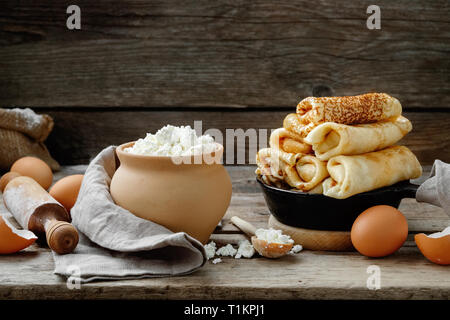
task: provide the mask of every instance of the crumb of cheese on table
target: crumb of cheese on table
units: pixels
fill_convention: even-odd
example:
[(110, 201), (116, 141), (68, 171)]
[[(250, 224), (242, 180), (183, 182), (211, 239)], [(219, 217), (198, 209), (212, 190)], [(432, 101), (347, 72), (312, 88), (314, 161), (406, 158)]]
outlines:
[(255, 254), (255, 250), (252, 244), (247, 240), (242, 240), (239, 242), (239, 246), (237, 252), (237, 253), (235, 256), (236, 259), (240, 259), (241, 257), (250, 258)]
[(233, 257), (237, 253), (237, 249), (234, 248), (231, 244), (227, 244), (227, 245), (220, 248), (216, 251), (216, 254), (222, 256), (229, 256)]
[(292, 249), (290, 250), (289, 254), (295, 254), (303, 250), (303, 247), (300, 245), (294, 245)]
[(212, 241), (211, 242), (207, 244), (204, 246), (206, 253), (207, 260), (208, 260), (214, 257), (216, 253), (216, 243)]

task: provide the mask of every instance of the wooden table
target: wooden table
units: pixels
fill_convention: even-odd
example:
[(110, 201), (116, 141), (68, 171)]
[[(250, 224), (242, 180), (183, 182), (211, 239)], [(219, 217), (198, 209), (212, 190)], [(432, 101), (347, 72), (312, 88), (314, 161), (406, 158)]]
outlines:
[[(0, 299), (201, 299), (450, 299), (450, 268), (430, 263), (423, 257), (415, 245), (413, 238), (414, 233), (440, 231), (450, 224), (450, 218), (439, 208), (425, 204), (420, 204), (411, 198), (402, 201), (400, 209), (408, 218), (410, 234), (404, 246), (394, 255), (381, 259), (371, 259), (363, 256), (356, 252), (321, 252), (305, 251), (276, 260), (270, 260), (257, 256), (250, 259), (238, 259), (223, 257), (221, 263), (214, 264), (209, 260), (203, 268), (191, 275), (167, 278), (97, 282), (81, 285), (81, 289), (69, 290), (63, 277), (53, 274), (54, 265), (52, 255), (48, 248), (44, 248), (34, 245), (19, 253), (0, 257)], [(237, 215), (260, 227), (266, 227), (269, 214), (262, 195), (254, 179), (254, 167), (227, 167), (233, 181), (233, 195), (230, 207), (223, 221), (222, 228), (216, 230), (211, 238), (220, 246), (227, 243), (235, 243), (246, 237), (229, 222), (230, 217)], [(381, 288), (377, 290), (369, 290), (366, 285), (368, 277), (367, 268), (372, 265), (379, 266), (381, 274)], [(56, 175), (56, 179), (69, 174), (84, 172), (86, 166), (68, 166)], [(10, 215), (1, 203), (0, 213), (5, 216)]]
[[(450, 83), (448, 1), (411, 0), (407, 1), (377, 0), (382, 12), (381, 30), (367, 29), (367, 9), (370, 2), (362, 0), (336, 2), (332, 0), (184, 1), (123, 0), (119, 2), (77, 0), (82, 12), (81, 30), (67, 30), (66, 25), (68, 1), (28, 1), (2, 0), (0, 4), (0, 62), (0, 100), (5, 107), (32, 107), (36, 112), (49, 114), (55, 121), (55, 127), (45, 143), (56, 160), (65, 165), (85, 164), (104, 147), (134, 140), (167, 125), (193, 125), (200, 119), (203, 129), (218, 129), (224, 136), (225, 156), (234, 159), (239, 152), (245, 152), (249, 165), (256, 155), (242, 143), (234, 152), (234, 136), (226, 137), (226, 129), (259, 130), (280, 128), (287, 113), (295, 112), (297, 102), (308, 96), (332, 96), (353, 95), (368, 92), (386, 92), (398, 98), (403, 106), (403, 115), (412, 121), (414, 130), (401, 141), (415, 153), (422, 164), (431, 165), (436, 158), (450, 163)], [(409, 199), (402, 202), (400, 209), (407, 216), (411, 234), (404, 246), (394, 255), (381, 259), (370, 259), (353, 252), (342, 253), (305, 251), (279, 260), (223, 258), (220, 264), (208, 263), (196, 273), (181, 277), (127, 281), (98, 282), (82, 285), (81, 290), (68, 290), (64, 278), (53, 274), (53, 259), (49, 250), (35, 245), (15, 255), (0, 256), (0, 298), (18, 299), (57, 298), (237, 299), (241, 298), (286, 299), (346, 298), (351, 299), (448, 299), (450, 295), (450, 268), (429, 263), (419, 252), (413, 240), (414, 233), (439, 231), (450, 224), (449, 218), (441, 209)], [(229, 167), (234, 189), (232, 202), (221, 228), (211, 238), (219, 244), (234, 243), (245, 236), (228, 222), (232, 215), (240, 216), (259, 226), (266, 227), (269, 212), (254, 178), (253, 167)], [(381, 290), (367, 290), (367, 266), (376, 265), (381, 268)], [(85, 170), (85, 166), (64, 167), (57, 177)], [(260, 135), (258, 149), (267, 145), (268, 136)], [(0, 202), (0, 214), (5, 214)]]

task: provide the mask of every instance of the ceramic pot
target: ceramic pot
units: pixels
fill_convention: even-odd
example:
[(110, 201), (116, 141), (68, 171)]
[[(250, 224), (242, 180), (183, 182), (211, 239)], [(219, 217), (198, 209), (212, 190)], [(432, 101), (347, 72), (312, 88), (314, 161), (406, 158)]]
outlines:
[[(162, 225), (174, 232), (185, 232), (205, 244), (217, 225), (223, 217), (230, 203), (232, 190), (231, 179), (222, 164), (216, 162), (209, 164), (192, 157), (177, 158), (174, 162), (174, 158), (166, 156), (156, 156), (136, 155), (124, 151), (124, 149), (132, 146), (134, 141), (120, 146), (115, 150), (121, 164), (112, 178), (110, 189), (112, 197), (116, 204), (126, 209), (135, 215)], [(217, 151), (205, 156), (221, 159), (223, 152), (223, 146), (217, 143)], [(183, 163), (179, 163), (181, 158)]]

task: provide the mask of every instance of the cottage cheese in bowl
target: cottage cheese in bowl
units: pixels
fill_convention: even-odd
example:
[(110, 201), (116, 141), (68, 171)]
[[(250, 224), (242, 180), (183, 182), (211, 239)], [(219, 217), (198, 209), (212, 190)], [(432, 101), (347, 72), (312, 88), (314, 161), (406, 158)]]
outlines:
[(116, 148), (116, 154), (120, 164), (112, 177), (110, 187), (111, 196), (115, 203), (138, 217), (152, 221), (174, 232), (184, 232), (205, 244), (225, 213), (230, 203), (232, 190), (231, 180), (221, 161), (224, 147), (208, 135), (198, 136), (190, 126), (178, 127), (167, 125), (154, 134), (149, 134), (144, 138), (136, 141), (124, 143)]
[(173, 157), (188, 156), (212, 153), (217, 150), (217, 145), (212, 137), (208, 135), (197, 136), (195, 130), (188, 126), (183, 126), (179, 127), (168, 125), (159, 130), (154, 134), (147, 133), (146, 137), (142, 139), (138, 139), (133, 146), (124, 149), (125, 152), (138, 155), (159, 156), (168, 156)]

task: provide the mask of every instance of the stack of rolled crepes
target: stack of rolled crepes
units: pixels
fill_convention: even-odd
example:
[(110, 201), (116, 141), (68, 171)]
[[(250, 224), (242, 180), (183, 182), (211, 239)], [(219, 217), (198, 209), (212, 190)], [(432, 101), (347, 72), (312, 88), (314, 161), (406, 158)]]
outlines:
[(296, 113), (290, 114), (284, 119), (283, 127), (273, 131), (270, 138), (270, 147), (259, 150), (256, 159), (258, 167), (256, 172), (265, 183), (282, 188), (293, 188), (304, 192), (319, 193), (335, 198), (344, 199), (356, 194), (391, 185), (403, 180), (413, 179), (422, 175), (422, 169), (416, 157), (407, 147), (393, 145), (413, 129), (411, 122), (401, 115), (402, 109), (400, 102), (395, 98), (383, 93), (370, 93), (357, 96), (339, 97), (308, 97), (298, 104)]

